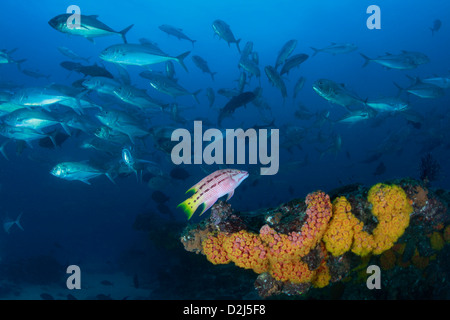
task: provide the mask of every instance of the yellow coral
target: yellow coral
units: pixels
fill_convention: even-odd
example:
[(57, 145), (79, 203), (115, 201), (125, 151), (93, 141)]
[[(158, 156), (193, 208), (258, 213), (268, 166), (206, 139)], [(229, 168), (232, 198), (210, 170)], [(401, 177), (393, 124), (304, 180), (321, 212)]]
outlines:
[(378, 220), (378, 225), (373, 231), (374, 248), (373, 251), (374, 254), (379, 254), (391, 248), (398, 239), (403, 234), (409, 223), (410, 214), (413, 209), (407, 196), (403, 189), (398, 186), (379, 183), (372, 187), (369, 191), (368, 196), (368, 200), (372, 205), (372, 213)]
[(351, 212), (351, 205), (345, 197), (337, 197), (333, 203), (333, 212), (332, 219), (328, 226), (323, 238), (327, 249), (332, 255), (338, 256), (350, 250), (357, 255), (364, 256), (372, 253), (377, 255), (391, 248), (393, 245), (404, 232), (409, 223), (409, 216), (412, 211), (412, 207), (403, 189), (395, 185), (388, 185), (380, 183), (372, 187), (369, 191), (368, 196), (368, 200), (372, 206), (372, 214), (378, 219), (378, 224), (371, 234), (363, 230), (364, 225)]
[(326, 263), (322, 263), (322, 264), (318, 269), (316, 273), (315, 277), (312, 283), (316, 288), (322, 288), (328, 285), (331, 279), (331, 277), (329, 269)]
[(324, 235), (323, 240), (325, 243), (327, 250), (334, 256), (339, 256), (350, 250), (353, 242), (354, 232), (354, 228), (358, 223), (358, 221), (351, 212), (351, 206), (345, 197), (337, 197), (333, 203), (333, 213), (332, 218)]
[[(365, 256), (372, 252), (375, 245), (374, 239), (372, 235), (368, 234), (366, 231), (362, 231), (362, 229), (358, 228), (354, 235), (354, 241), (351, 248), (352, 252), (360, 256)], [(356, 226), (361, 227), (362, 223), (360, 223)]]

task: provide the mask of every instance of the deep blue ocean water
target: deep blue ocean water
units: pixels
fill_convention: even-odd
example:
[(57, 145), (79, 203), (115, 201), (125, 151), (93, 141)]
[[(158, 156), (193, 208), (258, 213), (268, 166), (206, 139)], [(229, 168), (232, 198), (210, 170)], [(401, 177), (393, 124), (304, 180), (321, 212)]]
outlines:
[[(442, 0), (422, 1), (274, 1), (171, 1), (90, 1), (2, 1), (0, 8), (1, 50), (18, 49), (10, 55), (16, 60), (26, 59), (21, 68), (36, 71), (51, 77), (37, 79), (23, 74), (14, 63), (0, 65), (0, 83), (12, 83), (22, 87), (43, 87), (55, 84), (70, 86), (84, 75), (63, 69), (59, 63), (71, 60), (58, 52), (57, 47), (66, 47), (117, 75), (114, 65), (99, 58), (99, 53), (109, 46), (123, 42), (115, 35), (95, 39), (95, 44), (79, 36), (70, 36), (54, 30), (47, 22), (57, 15), (64, 13), (69, 5), (78, 5), (84, 15), (99, 15), (99, 19), (114, 30), (121, 30), (134, 23), (126, 37), (129, 43), (137, 43), (141, 37), (156, 42), (163, 51), (175, 56), (191, 50), (185, 61), (189, 73), (174, 62), (177, 81), (191, 92), (201, 89), (199, 105), (189, 95), (175, 99), (153, 89), (139, 74), (144, 68), (136, 66), (127, 66), (132, 85), (167, 103), (175, 102), (187, 108), (180, 114), (188, 120), (185, 124), (175, 123), (167, 116), (149, 115), (149, 126), (167, 125), (192, 130), (195, 117), (209, 118), (216, 125), (218, 112), (230, 99), (216, 93), (220, 88), (235, 89), (240, 73), (238, 66), (240, 55), (235, 46), (214, 35), (211, 23), (217, 19), (226, 20), (243, 50), (246, 41), (253, 41), (253, 51), (258, 52), (263, 96), (270, 108), (263, 117), (252, 103), (235, 111), (233, 118), (224, 119), (223, 128), (248, 128), (274, 121), (282, 144), (290, 127), (302, 127), (306, 132), (293, 149), (280, 148), (280, 172), (273, 176), (258, 176), (257, 166), (237, 166), (251, 171), (251, 175), (237, 190), (230, 202), (236, 210), (247, 211), (273, 206), (319, 189), (326, 191), (351, 183), (371, 184), (403, 177), (420, 178), (419, 160), (429, 152), (440, 163), (441, 173), (431, 186), (448, 189), (449, 125), (449, 91), (439, 98), (425, 99), (401, 92), (401, 97), (409, 103), (409, 110), (421, 115), (421, 128), (416, 128), (400, 114), (390, 114), (382, 121), (371, 119), (350, 125), (334, 122), (348, 113), (345, 109), (322, 98), (312, 88), (314, 81), (323, 78), (340, 83), (363, 99), (396, 96), (399, 92), (394, 82), (406, 87), (412, 82), (408, 77), (450, 77), (448, 15), (450, 3)], [(133, 173), (116, 177), (114, 186), (104, 175), (91, 180), (92, 185), (59, 179), (49, 173), (58, 162), (91, 160), (97, 163), (121, 159), (120, 153), (111, 155), (78, 146), (91, 135), (82, 132), (72, 136), (57, 149), (41, 148), (36, 140), (22, 150), (12, 141), (4, 147), (9, 160), (0, 156), (0, 216), (14, 219), (22, 212), (21, 222), (24, 232), (15, 226), (0, 235), (0, 263), (25, 265), (38, 256), (51, 260), (36, 265), (35, 270), (59, 263), (63, 274), (67, 265), (78, 264), (83, 272), (126, 272), (132, 287), (133, 275), (138, 274), (150, 294), (145, 298), (181, 298), (165, 292), (163, 286), (171, 282), (162, 277), (181, 278), (177, 265), (186, 261), (161, 244), (165, 242), (181, 246), (175, 233), (164, 239), (164, 233), (158, 236), (159, 242), (150, 241), (147, 233), (132, 228), (138, 214), (155, 215), (154, 229), (171, 228), (171, 223), (187, 224), (185, 215), (175, 206), (186, 198), (184, 192), (207, 174), (196, 165), (182, 166), (190, 176), (182, 181), (169, 176), (174, 166), (167, 155), (155, 149), (151, 137), (138, 147), (144, 159), (156, 162), (168, 179), (164, 185), (154, 188), (145, 181), (138, 182)], [(274, 64), (281, 47), (292, 38), (298, 42), (293, 54), (306, 53), (310, 57), (298, 68), (293, 68), (285, 78), (288, 96), (284, 101), (279, 90), (270, 84), (264, 72), (265, 66)], [(402, 50), (420, 52), (427, 55), (430, 61), (411, 70), (389, 70), (373, 62), (363, 68), (362, 53), (372, 58), (390, 53), (399, 54)], [(26, 299), (24, 287), (39, 280), (39, 272), (30, 277), (29, 265), (13, 277), (10, 267), (2, 275), (4, 298), (11, 298), (11, 292), (18, 292), (16, 299)], [(323, 48), (333, 43), (354, 43), (359, 49), (350, 53), (334, 55), (322, 52), (313, 57), (311, 47)], [(314, 123), (315, 115), (308, 121), (293, 116), (300, 103), (313, 114), (329, 110), (329, 120), (321, 126)], [(367, 7), (374, 4), (381, 8), (381, 30), (367, 29)], [(164, 23), (181, 28), (196, 44), (170, 36), (157, 28)], [(151, 196), (156, 189), (171, 198), (165, 203), (172, 213), (161, 213)], [(214, 80), (195, 66), (191, 58), (194, 54), (203, 57), (216, 75)], [(337, 152), (321, 154), (339, 134), (343, 145)], [(306, 78), (305, 86), (293, 100), (293, 86), (301, 75)], [(210, 109), (206, 95), (207, 86), (216, 91), (214, 107)], [(391, 142), (376, 161), (363, 163), (387, 142)], [(442, 27), (432, 36), (430, 29), (436, 19), (442, 20)], [(251, 91), (259, 86), (258, 79), (252, 78), (244, 90)], [(165, 63), (152, 65), (151, 70), (164, 72)], [(386, 168), (384, 172), (374, 174), (381, 162)], [(111, 105), (95, 96), (97, 104)], [(12, 280), (20, 289), (8, 289)], [(58, 292), (64, 292), (64, 280)], [(181, 250), (176, 254), (192, 255)], [(1, 137), (0, 143), (7, 141), (7, 137)], [(18, 90), (4, 87), (0, 90)], [(47, 281), (43, 274), (41, 283)]]

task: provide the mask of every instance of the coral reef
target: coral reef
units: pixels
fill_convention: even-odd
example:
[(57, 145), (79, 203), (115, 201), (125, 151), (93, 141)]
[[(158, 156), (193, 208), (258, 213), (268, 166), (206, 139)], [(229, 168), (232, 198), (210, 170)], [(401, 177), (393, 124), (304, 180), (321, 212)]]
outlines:
[(206, 256), (209, 261), (214, 264), (227, 264), (232, 260), (228, 256), (228, 254), (223, 245), (223, 243), (226, 238), (225, 234), (221, 233), (216, 236), (210, 235), (204, 240), (203, 240), (201, 244), (203, 249), (203, 252)]
[(404, 232), (409, 223), (409, 216), (412, 211), (412, 207), (404, 191), (401, 187), (395, 185), (377, 184), (371, 188), (368, 194), (368, 200), (372, 205), (372, 213), (378, 219), (378, 224), (373, 233), (374, 243), (375, 245), (373, 251), (374, 254), (379, 254), (391, 248), (393, 245)]
[(339, 256), (350, 250), (353, 244), (354, 232), (354, 228), (358, 225), (358, 221), (351, 212), (351, 205), (345, 197), (337, 197), (333, 203), (333, 216), (324, 235), (323, 240), (326, 245), (326, 249), (334, 256)]
[(361, 186), (344, 189), (349, 193), (341, 194), (335, 190), (333, 202), (323, 190), (311, 193), (304, 199), (295, 199), (274, 209), (248, 213), (235, 213), (229, 204), (220, 201), (212, 207), (211, 216), (199, 223), (186, 227), (180, 239), (186, 250), (202, 254), (213, 264), (233, 264), (238, 267), (251, 270), (257, 275), (254, 285), (259, 297), (266, 298), (281, 294), (292, 296), (304, 295), (315, 290), (324, 290), (336, 283), (365, 283), (366, 269), (370, 262), (378, 264), (386, 272), (396, 272), (398, 268), (405, 269), (411, 266), (421, 271), (429, 267), (450, 238), (450, 228), (446, 226), (447, 208), (444, 200), (415, 180), (401, 180), (393, 183), (379, 183), (368, 189)]

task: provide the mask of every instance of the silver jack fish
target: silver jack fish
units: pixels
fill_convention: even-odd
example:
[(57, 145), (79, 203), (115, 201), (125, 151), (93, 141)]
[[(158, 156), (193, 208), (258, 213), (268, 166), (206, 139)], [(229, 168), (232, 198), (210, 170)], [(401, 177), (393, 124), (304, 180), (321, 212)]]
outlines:
[(348, 43), (344, 43), (340, 44), (332, 42), (331, 45), (321, 49), (319, 49), (312, 47), (311, 48), (314, 52), (312, 56), (314, 57), (316, 55), (320, 52), (323, 52), (328, 53), (334, 55), (339, 54), (343, 54), (352, 52), (358, 49), (356, 45)]
[(227, 23), (222, 20), (217, 19), (213, 22), (212, 26), (214, 31), (217, 35), (228, 43), (228, 46), (230, 46), (230, 43), (236, 43), (237, 48), (240, 54), (241, 52), (239, 45), (241, 39), (236, 40), (235, 36), (232, 32), (230, 27)]
[(290, 40), (284, 44), (277, 57), (275, 65), (275, 69), (279, 68), (277, 67), (281, 65), (282, 65), (294, 50), (295, 49), (297, 44), (297, 40), (293, 39), (294, 40)]
[(204, 59), (197, 55), (192, 56), (192, 58), (195, 65), (204, 73), (208, 73), (210, 74), (213, 81), (214, 81), (214, 75), (218, 73), (216, 72), (211, 72), (211, 70), (209, 68), (207, 61), (204, 60)]
[(420, 65), (428, 63), (430, 60), (425, 54), (418, 52), (401, 51), (403, 52), (401, 54), (395, 55), (388, 53), (384, 56), (376, 58), (370, 58), (361, 53), (360, 54), (365, 60), (363, 67), (367, 66), (370, 62), (374, 62), (379, 64), (387, 68), (394, 69), (406, 70), (413, 69)]
[(155, 64), (170, 61), (177, 61), (188, 73), (188, 70), (184, 63), (184, 59), (190, 54), (190, 50), (178, 56), (174, 57), (168, 55), (148, 45), (130, 44), (120, 44), (111, 46), (101, 52), (100, 57), (103, 60), (114, 63), (124, 65), (133, 65), (146, 67)]
[(283, 98), (287, 98), (287, 90), (285, 84), (283, 80), (274, 67), (270, 66), (266, 66), (265, 68), (265, 72), (271, 84), (276, 87), (280, 90)]
[(18, 49), (14, 49), (9, 51), (5, 50), (0, 50), (0, 64), (6, 64), (15, 63), (17, 66), (20, 71), (21, 69), (21, 64), (26, 61), (26, 59), (20, 60), (14, 60), (11, 56), (11, 54), (15, 52)]
[(191, 42), (193, 46), (196, 41), (191, 39), (185, 34), (184, 34), (182, 29), (178, 28), (168, 25), (162, 25), (158, 28), (162, 31), (170, 35), (174, 36), (180, 40), (181, 39), (187, 40)]
[(351, 92), (346, 88), (344, 84), (338, 84), (331, 80), (325, 79), (320, 79), (313, 84), (313, 88), (315, 92), (325, 99), (331, 102), (342, 106), (348, 109), (349, 106), (357, 104), (364, 104), (363, 100)]
[(280, 72), (280, 75), (282, 75), (286, 73), (289, 74), (289, 72), (292, 68), (297, 67), (309, 58), (309, 56), (305, 54), (297, 54), (287, 59), (284, 64)]
[(131, 142), (134, 143), (134, 138), (148, 136), (149, 132), (143, 128), (143, 124), (139, 120), (134, 117), (123, 111), (110, 109), (112, 110), (104, 110), (96, 114), (97, 119), (103, 124), (110, 128), (114, 130), (125, 134), (129, 137)]
[(109, 173), (96, 168), (84, 162), (64, 162), (56, 165), (50, 172), (53, 176), (66, 180), (71, 181), (77, 180), (85, 183), (89, 185), (91, 184), (89, 180), (104, 174), (109, 178), (111, 182), (115, 183)]
[(197, 103), (200, 103), (197, 96), (201, 91), (201, 89), (197, 90), (198, 91), (192, 93), (190, 92), (175, 81), (164, 76), (151, 72), (145, 71), (139, 74), (142, 77), (150, 80), (150, 85), (156, 90), (160, 92), (171, 96), (175, 98), (179, 96), (184, 96), (189, 95), (193, 97)]
[(77, 28), (69, 28), (67, 25), (67, 21), (73, 14), (62, 14), (55, 17), (48, 22), (50, 26), (59, 31), (63, 33), (80, 36), (84, 37), (93, 43), (93, 38), (106, 36), (113, 35), (120, 35), (125, 43), (127, 43), (126, 34), (134, 25), (130, 25), (130, 26), (121, 31), (116, 31), (112, 29), (108, 26), (98, 20), (98, 15), (81, 15), (80, 20), (81, 25)]

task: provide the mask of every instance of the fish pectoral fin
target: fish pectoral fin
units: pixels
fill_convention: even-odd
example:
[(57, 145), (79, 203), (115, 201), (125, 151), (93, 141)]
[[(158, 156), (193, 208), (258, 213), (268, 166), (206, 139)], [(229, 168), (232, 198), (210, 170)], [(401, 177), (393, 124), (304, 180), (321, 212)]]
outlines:
[(91, 185), (91, 183), (87, 180), (78, 180), (86, 184)]
[(135, 142), (132, 135), (131, 134), (127, 134), (128, 138), (129, 136), (130, 141), (134, 146)]
[(213, 199), (215, 198), (208, 200), (203, 203), (203, 209), (201, 213), (200, 212), (200, 216), (206, 211), (214, 205), (218, 199), (216, 198), (217, 199)]
[(228, 196), (226, 200), (227, 201), (229, 201), (232, 197), (234, 194), (234, 190), (232, 190), (229, 194), (228, 192)]
[(25, 142), (30, 149), (33, 149), (34, 148), (30, 140), (25, 140)]
[(116, 183), (113, 178), (109, 172), (106, 172), (105, 174), (108, 179), (115, 185), (116, 185)]

